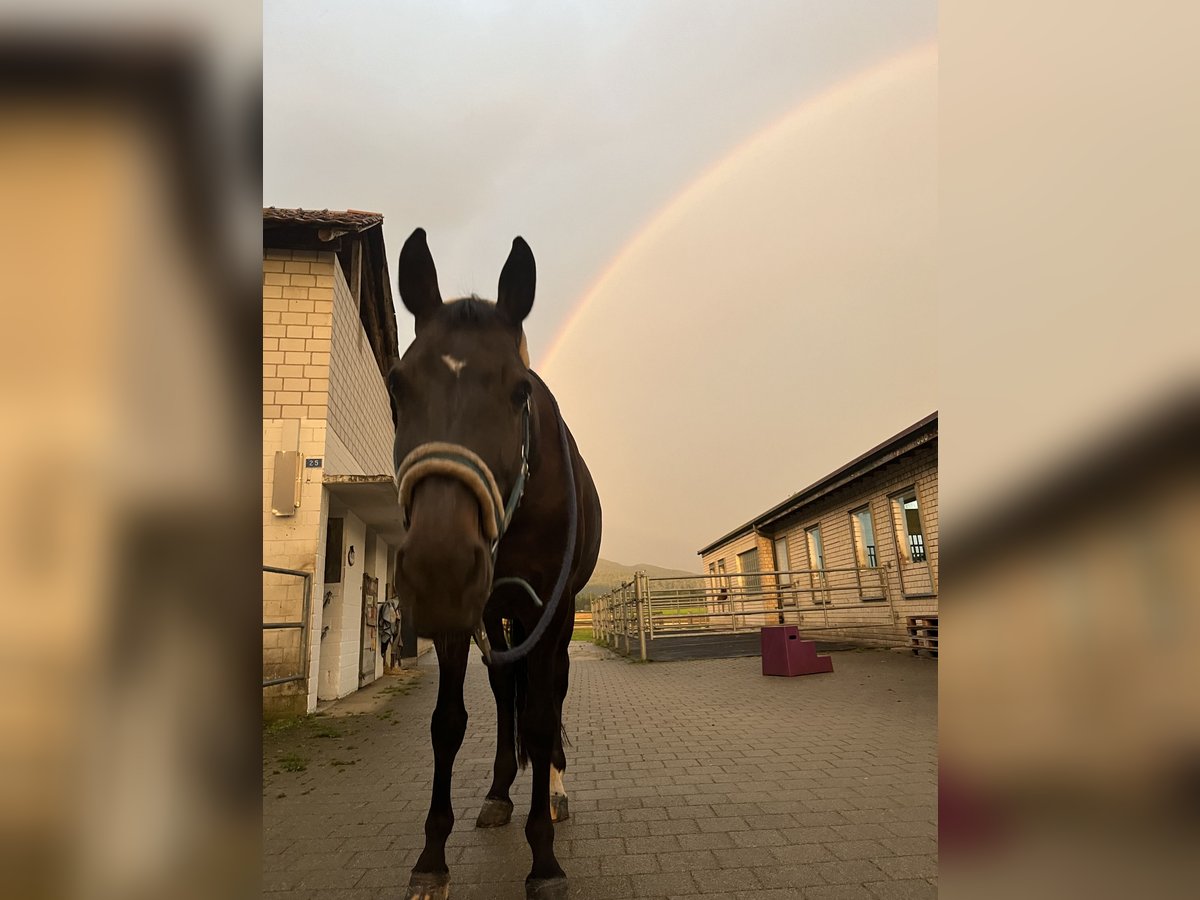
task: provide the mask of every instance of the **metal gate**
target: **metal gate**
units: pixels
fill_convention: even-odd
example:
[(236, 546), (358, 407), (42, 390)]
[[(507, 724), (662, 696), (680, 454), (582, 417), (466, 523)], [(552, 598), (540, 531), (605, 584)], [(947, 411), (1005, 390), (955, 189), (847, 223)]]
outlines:
[[(285, 577), (264, 579), (263, 592), (264, 619), (263, 624), (263, 688), (294, 682), (307, 682), (308, 656), (308, 620), (311, 601), (312, 572), (274, 566), (262, 565), (263, 574)], [(283, 638), (282, 634), (289, 631), (295, 632), (297, 636), (292, 642)]]
[(375, 679), (376, 665), (376, 658), (379, 652), (377, 623), (378, 609), (378, 593), (379, 579), (363, 574), (362, 603), (360, 647), (359, 688)]

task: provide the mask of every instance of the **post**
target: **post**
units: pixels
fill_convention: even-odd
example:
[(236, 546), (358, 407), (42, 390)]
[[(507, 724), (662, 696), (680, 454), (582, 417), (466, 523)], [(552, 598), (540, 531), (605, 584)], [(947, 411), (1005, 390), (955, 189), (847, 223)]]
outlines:
[(891, 613), (893, 625), (898, 625), (899, 619), (898, 614), (895, 608), (893, 596), (890, 586), (890, 563), (884, 563), (881, 569), (880, 580), (883, 592)]
[(629, 590), (624, 587), (620, 588), (620, 635), (625, 638), (625, 655), (629, 656)]
[(643, 662), (647, 659), (646, 636), (643, 618), (643, 612), (645, 605), (647, 584), (645, 572), (636, 572), (634, 582), (637, 623), (640, 651), (640, 657)]
[(644, 581), (644, 589), (643, 591), (647, 613), (647, 627), (650, 640), (653, 641), (654, 635), (652, 595), (647, 576), (643, 573), (642, 577)]

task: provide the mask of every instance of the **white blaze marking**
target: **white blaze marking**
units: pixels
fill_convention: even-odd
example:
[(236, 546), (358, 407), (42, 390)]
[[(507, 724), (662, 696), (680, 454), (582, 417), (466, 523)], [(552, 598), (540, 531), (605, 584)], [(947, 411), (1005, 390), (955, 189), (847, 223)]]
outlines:
[(563, 785), (562, 772), (552, 765), (550, 771), (550, 794), (557, 795), (565, 796), (565, 790)]
[(466, 360), (460, 360), (447, 354), (448, 355), (442, 355), (441, 359), (453, 373), (457, 376), (459, 375), (462, 369), (466, 364)]

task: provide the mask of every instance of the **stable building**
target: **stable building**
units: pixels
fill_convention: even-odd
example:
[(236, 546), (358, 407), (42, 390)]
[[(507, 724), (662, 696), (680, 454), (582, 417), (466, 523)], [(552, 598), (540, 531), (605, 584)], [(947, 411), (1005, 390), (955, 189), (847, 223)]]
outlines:
[(812, 636), (860, 643), (922, 647), (936, 656), (938, 596), (938, 500), (937, 457), (938, 417), (936, 411), (699, 550), (709, 587), (706, 593), (710, 620), (738, 616), (753, 622), (795, 624)]
[[(392, 360), (400, 353), (380, 213), (292, 209), (263, 209), (263, 657), (264, 713), (312, 713), (320, 701), (341, 698), (378, 678), (384, 670), (378, 637), (378, 609), (386, 597), (394, 596), (394, 552), (403, 535), (392, 464), (394, 425), (385, 377)], [(404, 654), (414, 656), (428, 643), (416, 641), (410, 614), (402, 615)]]

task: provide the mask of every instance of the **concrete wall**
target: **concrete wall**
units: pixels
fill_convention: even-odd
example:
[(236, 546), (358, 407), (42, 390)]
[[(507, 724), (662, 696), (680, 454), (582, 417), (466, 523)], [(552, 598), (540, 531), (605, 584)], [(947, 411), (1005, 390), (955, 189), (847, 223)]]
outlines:
[[(375, 546), (373, 564), (369, 574), (378, 579), (377, 608), (386, 598), (389, 574), (388, 563), (389, 555), (394, 554), (394, 549), (380, 538), (374, 538)], [(375, 645), (375, 678), (383, 675), (383, 663), (377, 629), (376, 628)], [(375, 619), (378, 623), (378, 615)]]
[[(358, 671), (362, 606), (362, 583), (366, 546), (366, 525), (350, 511), (335, 511), (331, 514), (343, 517), (343, 545), (340, 563), (341, 583), (327, 585), (327, 590), (333, 590), (333, 598), (325, 612), (325, 624), (329, 629), (320, 640), (319, 699), (326, 700), (340, 698), (358, 689)], [(353, 565), (346, 562), (351, 546), (356, 551)]]

